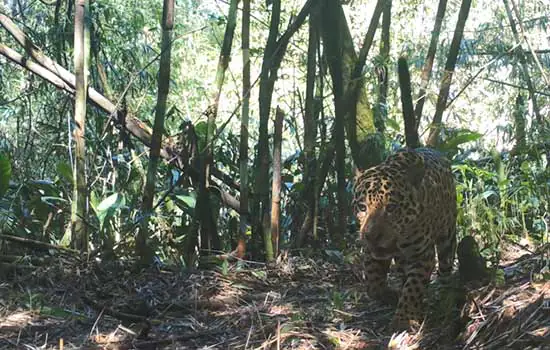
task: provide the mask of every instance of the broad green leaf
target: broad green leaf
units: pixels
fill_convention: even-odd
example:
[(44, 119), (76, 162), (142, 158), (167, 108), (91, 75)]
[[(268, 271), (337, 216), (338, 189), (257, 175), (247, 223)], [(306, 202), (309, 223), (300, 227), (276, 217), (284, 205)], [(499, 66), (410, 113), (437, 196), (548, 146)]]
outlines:
[(61, 161), (57, 163), (56, 168), (58, 175), (68, 182), (71, 183), (73, 182), (73, 174), (72, 169), (70, 164), (64, 161)]
[(303, 191), (305, 188), (305, 184), (302, 182), (294, 184), (290, 183), (288, 183), (286, 184), (287, 188), (292, 188), (293, 191)]
[(494, 281), (497, 286), (503, 286), (505, 283), (505, 275), (504, 270), (499, 268), (495, 272)]
[(203, 150), (205, 146), (206, 138), (208, 127), (207, 122), (203, 121), (201, 121), (194, 126), (194, 129), (197, 136), (198, 141), (199, 151)]
[(12, 169), (11, 168), (11, 163), (9, 158), (8, 155), (4, 153), (0, 153), (0, 199), (5, 194), (9, 187), (9, 183), (11, 176)]
[(223, 261), (222, 266), (222, 275), (227, 276), (227, 275), (229, 271), (229, 264), (227, 260), (227, 259)]
[(489, 190), (482, 193), (482, 198), (485, 199), (486, 199), (494, 195), (496, 196), (497, 194), (496, 192), (492, 190)]
[(523, 161), (521, 164), (520, 168), (523, 173), (529, 173), (530, 171), (530, 165), (528, 161)]
[(483, 135), (479, 133), (467, 130), (460, 130), (457, 134), (451, 137), (442, 144), (441, 148), (445, 150), (455, 149), (455, 148), (464, 143), (475, 141), (482, 137)]
[(194, 196), (188, 195), (176, 195), (175, 197), (180, 201), (184, 203), (187, 207), (191, 208), (195, 208), (196, 203), (196, 199)]
[(96, 215), (100, 224), (100, 228), (103, 228), (104, 222), (105, 224), (106, 219), (112, 216), (116, 210), (123, 206), (125, 203), (124, 197), (118, 193), (114, 193), (103, 200), (99, 204), (96, 209)]
[(399, 124), (395, 119), (391, 118), (387, 118), (386, 121), (387, 126), (395, 131), (401, 131), (400, 125)]
[(54, 204), (54, 202), (59, 202), (68, 203), (68, 201), (66, 199), (58, 197), (52, 196), (43, 196), (39, 198), (41, 199), (41, 201), (48, 204), (53, 206)]
[(54, 317), (65, 318), (73, 316), (83, 319), (83, 316), (76, 315), (64, 309), (57, 307), (53, 307), (43, 306), (40, 310), (40, 314), (43, 315), (52, 316)]
[(100, 203), (97, 207), (98, 212), (99, 211), (105, 211), (109, 209), (115, 205), (120, 199), (120, 195), (118, 193), (114, 193), (106, 198), (102, 201)]
[(457, 204), (461, 204), (463, 202), (464, 198), (464, 196), (462, 192), (457, 191)]
[(253, 272), (252, 270), (252, 275), (257, 278), (263, 280), (267, 279), (267, 275), (265, 271), (257, 270), (259, 271), (254, 270)]
[(96, 191), (91, 191), (90, 194), (90, 205), (94, 211), (97, 211), (97, 207), (99, 203), (99, 199), (96, 193)]

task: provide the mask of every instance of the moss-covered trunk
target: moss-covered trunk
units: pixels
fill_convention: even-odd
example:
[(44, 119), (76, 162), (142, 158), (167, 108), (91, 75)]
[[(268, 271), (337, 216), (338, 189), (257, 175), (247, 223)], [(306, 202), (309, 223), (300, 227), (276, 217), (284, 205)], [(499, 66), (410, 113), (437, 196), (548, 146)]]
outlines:
[(351, 151), (352, 158), (356, 166), (360, 168), (365, 168), (382, 161), (383, 143), (376, 141), (384, 136), (376, 131), (373, 111), (364, 88), (364, 81), (362, 77), (362, 72), (365, 65), (386, 0), (378, 0), (361, 48), (358, 55), (355, 50), (347, 21), (340, 3), (329, 0), (324, 0), (323, 3), (321, 32), (331, 75), (334, 75), (335, 69), (342, 69), (343, 95), (342, 102), (347, 138)]

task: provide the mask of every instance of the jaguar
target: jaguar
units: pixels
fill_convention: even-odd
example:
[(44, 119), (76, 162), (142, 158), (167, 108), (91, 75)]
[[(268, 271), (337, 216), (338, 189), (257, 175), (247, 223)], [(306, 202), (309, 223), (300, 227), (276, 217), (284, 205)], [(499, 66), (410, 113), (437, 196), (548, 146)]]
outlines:
[[(354, 180), (352, 205), (359, 227), (359, 242), (364, 246), (365, 256), (364, 262), (367, 294), (372, 298), (397, 304), (391, 325), (395, 329), (409, 328), (420, 323), (424, 315), (424, 300), (427, 287), (436, 264), (436, 250), (438, 259), (439, 275), (449, 275), (452, 269), (457, 246), (456, 233), (457, 208), (456, 203), (456, 187), (450, 163), (442, 154), (432, 149), (424, 148), (404, 148), (391, 155), (380, 164), (362, 171), (357, 170)], [(391, 290), (387, 283), (387, 277), (393, 259), (404, 275), (400, 291)]]

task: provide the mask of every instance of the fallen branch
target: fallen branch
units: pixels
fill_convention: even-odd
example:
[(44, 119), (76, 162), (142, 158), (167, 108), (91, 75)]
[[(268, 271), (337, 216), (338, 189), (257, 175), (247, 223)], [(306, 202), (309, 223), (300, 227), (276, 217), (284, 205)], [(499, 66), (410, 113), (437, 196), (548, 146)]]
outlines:
[[(484, 80), (498, 84), (511, 87), (517, 89), (526, 90), (530, 90), (526, 87), (522, 86), (494, 79), (486, 77), (482, 79)], [(533, 93), (538, 95), (550, 97), (550, 93), (539, 91), (533, 90)]]
[[(470, 314), (471, 321), (463, 335), (464, 342), (463, 349), (476, 348), (482, 348), (492, 350), (507, 348), (539, 348), (550, 341), (549, 315), (544, 309), (544, 302), (547, 294), (550, 289), (550, 282), (537, 286), (529, 282), (520, 286), (503, 290), (501, 295), (489, 301), (487, 297), (477, 303), (475, 313)], [(491, 291), (489, 295), (495, 295)]]
[(148, 324), (153, 323), (160, 323), (160, 321), (153, 322), (148, 320), (148, 318), (144, 316), (133, 314), (117, 311), (109, 307), (100, 304), (91, 299), (84, 295), (82, 295), (81, 298), (84, 302), (99, 312), (101, 311), (105, 314), (113, 317), (122, 321), (132, 322), (137, 323), (144, 323)]
[(157, 348), (160, 346), (169, 345), (174, 343), (207, 336), (211, 336), (219, 334), (226, 332), (225, 330), (219, 329), (213, 330), (207, 329), (207, 330), (196, 332), (191, 332), (177, 336), (168, 338), (149, 341), (145, 341), (135, 342), (132, 344), (133, 348), (140, 349), (152, 349)]
[[(75, 87), (75, 78), (73, 74), (42, 53), (23, 32), (17, 26), (10, 18), (3, 14), (0, 14), (0, 23), (18, 43), (22, 47), (28, 55), (38, 63), (33, 62), (5, 45), (0, 44), (0, 54), (4, 56), (14, 63), (34, 73), (69, 94), (74, 95)], [(137, 118), (131, 115), (127, 115), (124, 119), (124, 125), (120, 124), (118, 118), (111, 118), (117, 114), (118, 107), (92, 87), (88, 87), (88, 101), (108, 114), (118, 128), (125, 128), (134, 136), (150, 148), (152, 131), (147, 125)], [(181, 170), (183, 170), (173, 160), (178, 158), (177, 152), (175, 151), (176, 145), (171, 142), (163, 142), (160, 156)], [(238, 212), (240, 211), (239, 202), (235, 197), (228, 193), (222, 191), (223, 195), (221, 197), (225, 204)], [(211, 174), (234, 189), (238, 190), (232, 179), (218, 169), (212, 169)], [(189, 176), (196, 177), (199, 172), (195, 169), (189, 167)]]
[(61, 246), (43, 242), (31, 239), (10, 235), (6, 234), (0, 234), (0, 239), (2, 239), (17, 243), (24, 245), (30, 246), (36, 249), (48, 250), (53, 249), (61, 252), (68, 253), (75, 256), (81, 255), (79, 251), (69, 248)]
[(35, 268), (34, 266), (22, 265), (17, 264), (13, 263), (8, 263), (0, 262), (0, 271), (3, 273), (16, 271), (27, 272), (30, 270), (34, 270)]
[(10, 255), (0, 255), (0, 260), (1, 262), (10, 263), (29, 263), (33, 265), (36, 265), (41, 266), (50, 263), (52, 259), (48, 259), (41, 257), (22, 256)]

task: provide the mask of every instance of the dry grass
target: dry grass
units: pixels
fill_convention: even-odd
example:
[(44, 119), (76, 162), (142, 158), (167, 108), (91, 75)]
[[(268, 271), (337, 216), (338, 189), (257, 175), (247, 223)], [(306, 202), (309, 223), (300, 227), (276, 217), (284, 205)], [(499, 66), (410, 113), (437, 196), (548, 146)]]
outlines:
[(533, 273), (542, 260), (540, 255), (533, 255), (507, 267), (507, 283), (497, 288), (492, 284), (469, 289), (454, 322), (444, 323), (428, 320), (418, 333), (391, 334), (386, 328), (393, 310), (366, 297), (362, 281), (356, 267), (297, 257), (292, 257), (272, 268), (256, 264), (246, 267), (231, 266), (226, 274), (216, 271), (185, 272), (153, 269), (131, 274), (124, 264), (100, 265), (86, 265), (60, 258), (50, 264), (8, 273), (5, 280), (10, 281), (0, 285), (0, 348), (51, 349), (255, 349), (543, 349), (550, 344), (550, 282), (533, 282)]

